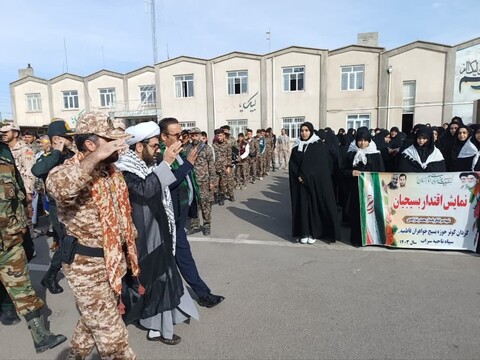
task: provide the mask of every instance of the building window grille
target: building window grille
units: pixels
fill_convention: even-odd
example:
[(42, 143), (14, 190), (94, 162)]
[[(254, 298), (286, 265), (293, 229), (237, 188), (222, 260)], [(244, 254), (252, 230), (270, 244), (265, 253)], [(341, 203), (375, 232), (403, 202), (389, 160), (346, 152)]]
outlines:
[(365, 89), (364, 88), (364, 65), (359, 65), (355, 66), (341, 66), (341, 91), (361, 90)]
[(300, 91), (304, 91), (304, 69), (303, 65), (298, 67), (289, 67), (283, 68), (283, 90), (287, 92)]
[(246, 94), (248, 91), (248, 71), (232, 71), (227, 73), (228, 89), (228, 95), (241, 94)]
[(156, 105), (156, 89), (155, 85), (144, 85), (140, 86), (140, 94), (141, 104), (144, 105)]
[(40, 93), (28, 93), (30, 94), (26, 94), (27, 107), (28, 111), (33, 112), (42, 110), (42, 106), (41, 95)]
[(301, 124), (305, 122), (305, 117), (304, 117), (298, 116), (300, 117), (293, 117), (283, 118), (283, 128), (285, 128), (287, 135), (292, 139), (296, 139), (300, 137), (300, 128)]
[(175, 88), (176, 98), (180, 98), (193, 97), (194, 95), (194, 76), (192, 75), (183, 75), (181, 76), (175, 76)]
[(350, 114), (352, 115), (347, 115), (347, 129), (354, 128), (352, 129), (357, 129), (360, 127), (366, 127), (370, 129), (371, 118), (370, 114)]
[(78, 91), (74, 90), (70, 91), (64, 91), (63, 93), (64, 109), (77, 109), (79, 108), (79, 104)]
[(99, 89), (100, 93), (100, 106), (103, 107), (115, 107), (116, 101), (116, 95), (115, 88), (106, 88), (104, 89)]
[(232, 136), (236, 139), (237, 138), (239, 133), (243, 133), (244, 135), (248, 125), (248, 120), (246, 119), (235, 119), (231, 120), (227, 120), (227, 123), (230, 127), (230, 136)]

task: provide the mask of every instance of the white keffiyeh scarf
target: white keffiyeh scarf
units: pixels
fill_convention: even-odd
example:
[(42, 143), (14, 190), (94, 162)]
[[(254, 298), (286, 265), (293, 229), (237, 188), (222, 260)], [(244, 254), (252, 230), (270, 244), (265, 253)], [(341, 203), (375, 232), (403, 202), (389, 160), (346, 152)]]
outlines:
[[(123, 155), (121, 155), (119, 159), (115, 164), (121, 171), (127, 171), (132, 173), (138, 176), (143, 179), (152, 172), (154, 167), (147, 167), (146, 163), (141, 159), (138, 156), (135, 152), (129, 149), (127, 153)], [(176, 234), (175, 219), (172, 199), (170, 191), (167, 185), (163, 191), (162, 201), (167, 217), (168, 221), (169, 231), (172, 236), (173, 248), (173, 253), (175, 256), (176, 242)]]
[(370, 142), (367, 148), (363, 149), (361, 149), (357, 146), (355, 141), (352, 141), (347, 152), (355, 152), (355, 155), (353, 160), (353, 164), (354, 168), (360, 162), (367, 166), (367, 154), (373, 154), (381, 152), (377, 150), (377, 147), (374, 141), (370, 141)]
[(434, 147), (434, 151), (429, 155), (426, 161), (422, 163), (419, 154), (414, 145), (412, 145), (406, 149), (401, 154), (406, 156), (405, 157), (411, 160), (416, 162), (421, 165), (422, 169), (426, 169), (429, 163), (443, 161), (444, 159), (443, 155), (437, 147)]
[(315, 143), (316, 142), (320, 140), (320, 138), (315, 134), (314, 134), (310, 137), (311, 138), (305, 141), (299, 139), (296, 140), (296, 144), (293, 146), (298, 146), (297, 150), (301, 152), (305, 151), (309, 144)]
[(461, 150), (458, 156), (458, 158), (468, 158), (473, 156), (472, 165), (471, 170), (473, 171), (475, 166), (477, 163), (480, 157), (480, 152), (475, 145), (471, 142), (471, 137), (464, 145)]

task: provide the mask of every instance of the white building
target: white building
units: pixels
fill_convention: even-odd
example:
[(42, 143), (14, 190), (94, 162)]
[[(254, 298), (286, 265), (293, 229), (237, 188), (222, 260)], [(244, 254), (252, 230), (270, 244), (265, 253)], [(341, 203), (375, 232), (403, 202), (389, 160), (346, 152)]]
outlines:
[(20, 71), (20, 79), (10, 83), (11, 96), (14, 118), (20, 126), (40, 128), (56, 117), (66, 119), (74, 129), (77, 117), (83, 112), (94, 110), (109, 113), (111, 117), (124, 120), (127, 124), (165, 117), (176, 117), (185, 129), (196, 126), (211, 133), (219, 126), (229, 124), (235, 134), (248, 128), (254, 129), (272, 127), (276, 133), (284, 126), (292, 137), (298, 136), (298, 126), (305, 121), (311, 121), (317, 127), (346, 128), (364, 126), (372, 128), (397, 126), (407, 132), (417, 123), (440, 125), (456, 115), (461, 115), (466, 123), (480, 122), (480, 37), (455, 46), (436, 44), (419, 41), (390, 50), (378, 47), (375, 34), (360, 34), (359, 44), (332, 50), (291, 47), (263, 55), (234, 52), (211, 59), (202, 59), (183, 56), (123, 74), (106, 70), (102, 70), (85, 77), (66, 73), (49, 80), (35, 77), (31, 66)]

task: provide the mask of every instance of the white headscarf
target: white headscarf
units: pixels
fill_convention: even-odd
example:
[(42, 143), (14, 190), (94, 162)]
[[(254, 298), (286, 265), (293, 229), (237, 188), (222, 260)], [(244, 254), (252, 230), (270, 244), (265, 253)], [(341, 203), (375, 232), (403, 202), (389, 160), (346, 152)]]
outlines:
[(353, 166), (357, 166), (356, 165), (361, 162), (365, 165), (367, 165), (367, 159), (366, 154), (372, 154), (379, 153), (381, 152), (377, 150), (377, 147), (374, 141), (370, 141), (368, 147), (364, 149), (360, 149), (356, 144), (356, 140), (352, 141), (347, 152), (356, 152), (356, 153), (353, 160)]
[(303, 152), (307, 148), (309, 144), (316, 142), (320, 140), (320, 138), (314, 133), (308, 140), (304, 141), (299, 138), (297, 139), (295, 145), (293, 146), (298, 146), (298, 151)]
[(458, 156), (458, 158), (468, 158), (473, 156), (472, 165), (471, 170), (473, 171), (475, 166), (478, 161), (480, 157), (480, 152), (477, 148), (472, 142), (470, 138), (464, 145), (461, 150)]

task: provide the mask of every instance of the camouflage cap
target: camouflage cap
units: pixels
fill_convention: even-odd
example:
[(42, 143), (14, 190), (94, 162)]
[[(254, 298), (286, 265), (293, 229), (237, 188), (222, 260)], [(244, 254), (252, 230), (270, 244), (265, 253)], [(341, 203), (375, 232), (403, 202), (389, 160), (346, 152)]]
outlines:
[(1, 124), (0, 132), (7, 132), (12, 130), (21, 132), (20, 131), (20, 127), (12, 121), (7, 120), (2, 123)]
[(191, 134), (197, 134), (201, 133), (201, 129), (197, 127), (194, 127), (190, 129), (189, 132)]
[(78, 118), (76, 127), (75, 131), (75, 135), (86, 134), (94, 134), (104, 138), (113, 139), (117, 139), (130, 137), (130, 135), (125, 133), (124, 129), (114, 126), (112, 119), (105, 114), (101, 112), (88, 112), (83, 114)]

